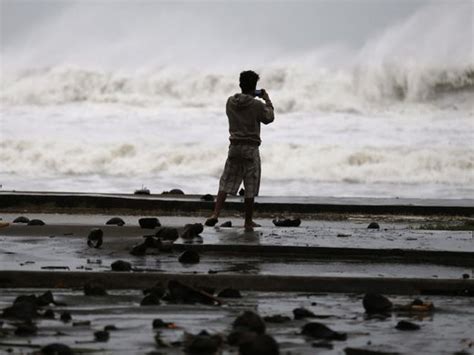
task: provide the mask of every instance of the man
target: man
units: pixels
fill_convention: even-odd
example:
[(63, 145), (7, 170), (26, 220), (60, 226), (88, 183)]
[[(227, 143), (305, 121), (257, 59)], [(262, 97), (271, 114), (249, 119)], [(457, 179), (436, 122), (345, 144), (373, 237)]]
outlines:
[[(261, 168), (259, 150), (261, 142), (260, 135), (260, 123), (268, 124), (274, 121), (274, 109), (268, 94), (265, 90), (255, 90), (260, 75), (252, 71), (245, 71), (240, 74), (240, 84), (241, 92), (229, 97), (226, 106), (226, 112), (229, 122), (230, 144), (228, 154), (223, 173), (220, 179), (219, 188), (214, 213), (204, 222), (208, 226), (214, 226), (217, 222), (225, 201), (228, 194), (236, 194), (243, 180), (245, 192), (245, 231), (251, 231), (258, 226), (253, 220), (254, 197), (258, 195), (260, 183)], [(265, 102), (256, 99), (255, 97), (260, 97)]]

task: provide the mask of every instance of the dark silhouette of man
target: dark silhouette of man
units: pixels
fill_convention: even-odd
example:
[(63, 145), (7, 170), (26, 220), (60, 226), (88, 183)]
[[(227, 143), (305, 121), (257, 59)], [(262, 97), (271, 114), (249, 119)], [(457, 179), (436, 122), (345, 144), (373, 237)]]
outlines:
[[(261, 143), (260, 132), (260, 123), (268, 124), (274, 121), (274, 108), (267, 92), (263, 89), (257, 91), (256, 86), (260, 76), (253, 71), (244, 71), (240, 74), (239, 85), (242, 91), (228, 98), (226, 106), (226, 112), (229, 122), (230, 144), (224, 170), (220, 179), (218, 193), (213, 214), (204, 222), (208, 226), (214, 226), (218, 221), (219, 216), (228, 194), (235, 195), (243, 181), (245, 192), (245, 230), (250, 231), (259, 226), (253, 220), (254, 197), (258, 195), (260, 185), (261, 171), (259, 148)], [(263, 102), (255, 97), (263, 98)]]

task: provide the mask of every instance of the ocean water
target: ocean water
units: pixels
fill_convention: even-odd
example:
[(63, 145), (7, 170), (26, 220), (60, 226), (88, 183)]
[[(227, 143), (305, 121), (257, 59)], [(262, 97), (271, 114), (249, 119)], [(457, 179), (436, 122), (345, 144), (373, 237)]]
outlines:
[[(112, 42), (84, 34), (84, 25), (95, 27), (86, 2), (59, 12), (54, 19), (35, 25), (33, 35), (22, 34), (24, 41), (6, 41), (2, 48), (0, 143), (0, 182), (3, 190), (25, 190), (131, 192), (143, 186), (156, 193), (178, 187), (189, 193), (216, 193), (219, 177), (224, 165), (228, 143), (225, 103), (228, 96), (238, 91), (238, 75), (241, 69), (253, 68), (261, 74), (259, 86), (268, 89), (276, 110), (275, 123), (262, 127), (262, 178), (261, 195), (451, 198), (474, 198), (474, 75), (473, 4), (461, 1), (424, 6), (383, 28), (377, 28), (358, 45), (350, 46), (339, 41), (298, 49), (268, 44), (261, 60), (255, 60), (255, 51), (237, 61), (237, 48), (210, 63), (208, 53), (226, 47), (220, 42), (205, 42), (202, 48), (194, 45), (192, 56), (182, 57), (182, 41), (190, 47), (196, 38), (177, 34), (180, 45), (170, 40), (154, 49), (154, 57), (147, 53), (150, 28), (146, 19), (128, 35)], [(61, 30), (67, 28), (78, 36), (74, 39), (65, 36)], [(116, 24), (122, 17), (114, 14), (109, 21)], [(101, 7), (94, 9), (94, 14), (101, 13)]]

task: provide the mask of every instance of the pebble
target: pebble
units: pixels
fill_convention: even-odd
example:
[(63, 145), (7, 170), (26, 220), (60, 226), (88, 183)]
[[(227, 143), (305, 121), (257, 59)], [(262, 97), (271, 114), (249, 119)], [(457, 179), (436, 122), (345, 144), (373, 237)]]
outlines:
[(88, 283), (84, 285), (84, 294), (87, 296), (105, 296), (108, 294), (107, 293), (106, 289), (102, 286), (95, 283)]
[(99, 248), (103, 243), (103, 232), (102, 230), (98, 228), (93, 228), (95, 229), (90, 230), (87, 241), (87, 245), (90, 247)]
[(175, 241), (179, 238), (179, 234), (177, 229), (176, 228), (168, 227), (162, 227), (156, 232), (155, 237), (156, 237), (163, 240), (168, 240)]
[(200, 257), (198, 253), (194, 251), (190, 250), (186, 250), (179, 256), (178, 261), (185, 264), (187, 263), (192, 264), (201, 262), (200, 261)]
[(154, 217), (148, 217), (146, 218), (140, 218), (139, 220), (139, 224), (141, 228), (148, 229), (153, 229), (161, 226), (161, 224), (158, 218)]
[(378, 223), (376, 222), (371, 222), (368, 226), (367, 228), (370, 229), (380, 229), (380, 227)]
[(221, 227), (226, 228), (230, 228), (232, 227), (232, 223), (231, 221), (227, 221), (223, 223), (219, 226)]
[(29, 226), (41, 226), (45, 225), (45, 224), (42, 220), (38, 219), (34, 219), (30, 220), (27, 224)]
[(239, 290), (231, 288), (227, 288), (225, 289), (224, 289), (218, 293), (217, 297), (224, 298), (242, 298), (242, 296)]
[(403, 320), (398, 322), (395, 328), (399, 330), (406, 331), (410, 331), (419, 330), (420, 328), (420, 326), (414, 323), (407, 321)]
[(294, 319), (297, 320), (308, 318), (314, 318), (316, 317), (314, 313), (304, 308), (297, 308), (293, 310)]
[(121, 260), (117, 260), (111, 264), (111, 267), (112, 271), (119, 271), (123, 272), (130, 271), (132, 270), (132, 266), (129, 262)]
[(297, 218), (290, 219), (286, 218), (277, 218), (272, 221), (275, 226), (282, 227), (296, 227), (300, 226), (301, 222), (301, 219)]
[(302, 330), (302, 334), (309, 336), (316, 339), (335, 340), (342, 341), (347, 339), (347, 334), (334, 331), (322, 323), (312, 322), (313, 323), (308, 323), (303, 326)]
[(13, 223), (18, 223), (25, 224), (29, 223), (30, 219), (24, 216), (20, 216), (13, 220)]
[(239, 354), (242, 355), (279, 355), (279, 346), (275, 339), (269, 335), (265, 334), (261, 334), (241, 343), (239, 347)]
[(109, 340), (110, 336), (110, 335), (108, 331), (97, 331), (94, 333), (94, 337), (96, 341), (101, 342), (106, 342)]
[(212, 202), (214, 201), (214, 197), (210, 194), (206, 194), (202, 196), (201, 195), (200, 200), (205, 201)]
[(246, 311), (240, 315), (234, 320), (233, 325), (233, 329), (241, 329), (254, 332), (258, 334), (264, 334), (266, 329), (265, 323), (261, 317), (257, 314), (251, 311)]
[(386, 313), (392, 310), (393, 305), (391, 301), (383, 295), (377, 294), (366, 294), (363, 299), (363, 306), (366, 312), (370, 314), (375, 313)]
[(73, 353), (72, 349), (68, 346), (60, 343), (54, 343), (46, 345), (42, 348), (41, 349), (41, 354), (46, 355), (72, 355)]
[(123, 219), (119, 217), (114, 217), (110, 219), (106, 222), (106, 225), (114, 225), (121, 226), (125, 225), (125, 223)]

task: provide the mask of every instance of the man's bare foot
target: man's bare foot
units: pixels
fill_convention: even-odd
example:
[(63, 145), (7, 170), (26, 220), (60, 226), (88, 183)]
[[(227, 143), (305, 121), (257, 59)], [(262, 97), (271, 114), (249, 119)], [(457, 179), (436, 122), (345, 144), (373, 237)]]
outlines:
[(250, 223), (245, 223), (244, 228), (245, 226), (245, 231), (246, 231), (250, 232), (254, 230), (254, 228), (259, 227), (260, 227), (262, 226), (258, 224), (253, 221)]
[(218, 221), (218, 219), (214, 214), (212, 215), (205, 221), (205, 225), (207, 226), (211, 226), (211, 227), (216, 225)]

